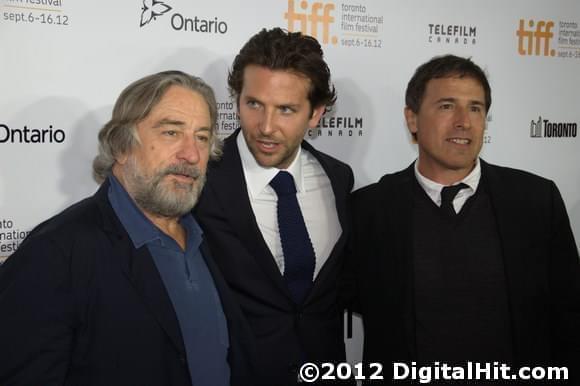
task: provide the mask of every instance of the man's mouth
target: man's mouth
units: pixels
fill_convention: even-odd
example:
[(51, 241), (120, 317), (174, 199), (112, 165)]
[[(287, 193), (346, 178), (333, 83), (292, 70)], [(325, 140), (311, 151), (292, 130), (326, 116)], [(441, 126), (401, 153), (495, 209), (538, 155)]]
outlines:
[(467, 145), (471, 143), (471, 140), (466, 138), (450, 138), (446, 140), (448, 141), (456, 144), (463, 145)]
[(198, 168), (187, 165), (173, 165), (168, 167), (165, 171), (164, 175), (169, 175), (175, 178), (179, 181), (186, 182), (191, 182), (197, 180), (201, 174)]
[(195, 180), (196, 178), (195, 176), (187, 174), (173, 173), (171, 173), (171, 175), (179, 178)]
[(274, 150), (279, 144), (279, 143), (274, 141), (268, 140), (257, 140), (256, 142), (261, 149), (268, 151)]

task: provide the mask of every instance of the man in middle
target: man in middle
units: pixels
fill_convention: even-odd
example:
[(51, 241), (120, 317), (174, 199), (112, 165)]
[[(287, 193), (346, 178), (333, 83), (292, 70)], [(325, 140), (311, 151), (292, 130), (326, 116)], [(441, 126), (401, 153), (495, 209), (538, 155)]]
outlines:
[(297, 371), (303, 362), (340, 362), (345, 360), (342, 309), (338, 303), (338, 276), (342, 265), (348, 230), (347, 199), (353, 185), (353, 175), (349, 166), (313, 148), (304, 138), (307, 129), (316, 127), (322, 115), (334, 104), (336, 97), (320, 44), (312, 37), (275, 28), (260, 31), (247, 42), (236, 57), (228, 78), (229, 89), (237, 104), (241, 127), (226, 139), (221, 161), (209, 164), (207, 185), (196, 209), (196, 214), (207, 238), (216, 261), (237, 297), (254, 336), (262, 381), (270, 385), (293, 385), (297, 383)]

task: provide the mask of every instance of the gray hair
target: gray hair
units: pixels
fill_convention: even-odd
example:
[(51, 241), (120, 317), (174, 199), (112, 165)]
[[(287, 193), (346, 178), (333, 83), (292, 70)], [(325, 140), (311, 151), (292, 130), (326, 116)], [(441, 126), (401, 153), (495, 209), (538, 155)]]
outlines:
[(132, 83), (122, 91), (115, 104), (110, 121), (103, 126), (98, 135), (99, 145), (98, 153), (93, 162), (93, 177), (98, 183), (102, 183), (110, 173), (117, 157), (126, 153), (140, 143), (136, 129), (136, 125), (148, 116), (151, 111), (159, 102), (169, 87), (175, 85), (181, 86), (199, 94), (208, 105), (212, 129), (210, 155), (212, 159), (220, 158), (222, 141), (217, 137), (217, 106), (215, 96), (211, 87), (204, 82), (201, 78), (190, 75), (180, 71), (165, 71), (147, 76)]

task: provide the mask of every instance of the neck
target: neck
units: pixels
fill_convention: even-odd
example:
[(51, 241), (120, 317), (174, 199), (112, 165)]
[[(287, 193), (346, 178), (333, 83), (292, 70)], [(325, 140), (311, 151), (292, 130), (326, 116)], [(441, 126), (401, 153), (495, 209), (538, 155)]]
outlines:
[(452, 169), (442, 169), (438, 170), (422, 166), (420, 160), (418, 164), (418, 169), (421, 175), (437, 183), (447, 186), (452, 185), (456, 183), (461, 181), (471, 173), (475, 166), (475, 162), (470, 168)]
[(133, 201), (145, 216), (158, 228), (167, 235), (171, 237), (179, 244), (182, 249), (185, 249), (186, 239), (186, 235), (185, 230), (179, 222), (179, 217), (165, 217), (148, 211), (141, 207), (133, 198), (125, 180), (122, 172), (119, 171), (118, 164), (113, 165), (112, 172), (120, 183), (129, 194), (129, 195)]
[(166, 217), (157, 215), (146, 211), (138, 205), (140, 209), (147, 218), (164, 233), (174, 239), (179, 245), (183, 249), (185, 249), (186, 243), (186, 233), (184, 228), (179, 222), (179, 218), (173, 217)]

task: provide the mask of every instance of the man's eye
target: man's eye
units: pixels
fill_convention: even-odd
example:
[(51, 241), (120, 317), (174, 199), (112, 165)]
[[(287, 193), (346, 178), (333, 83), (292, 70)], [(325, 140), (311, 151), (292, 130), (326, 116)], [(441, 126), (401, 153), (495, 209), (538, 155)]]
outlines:
[(443, 110), (447, 110), (452, 109), (453, 105), (449, 103), (444, 103), (446, 104), (442, 104), (438, 107)]
[(281, 105), (280, 110), (283, 114), (290, 114), (294, 112), (294, 111), (295, 110), (290, 107), (286, 106), (282, 106)]
[(481, 106), (476, 105), (472, 105), (474, 106), (471, 106), (471, 111), (474, 112), (481, 112), (482, 110)]
[(258, 108), (259, 106), (258, 102), (251, 100), (250, 100), (246, 102), (246, 105), (251, 108), (254, 109)]
[(178, 133), (174, 130), (166, 130), (162, 132), (163, 135), (168, 136), (174, 136)]
[(205, 143), (209, 142), (209, 136), (205, 135), (197, 135), (196, 138), (198, 141)]

